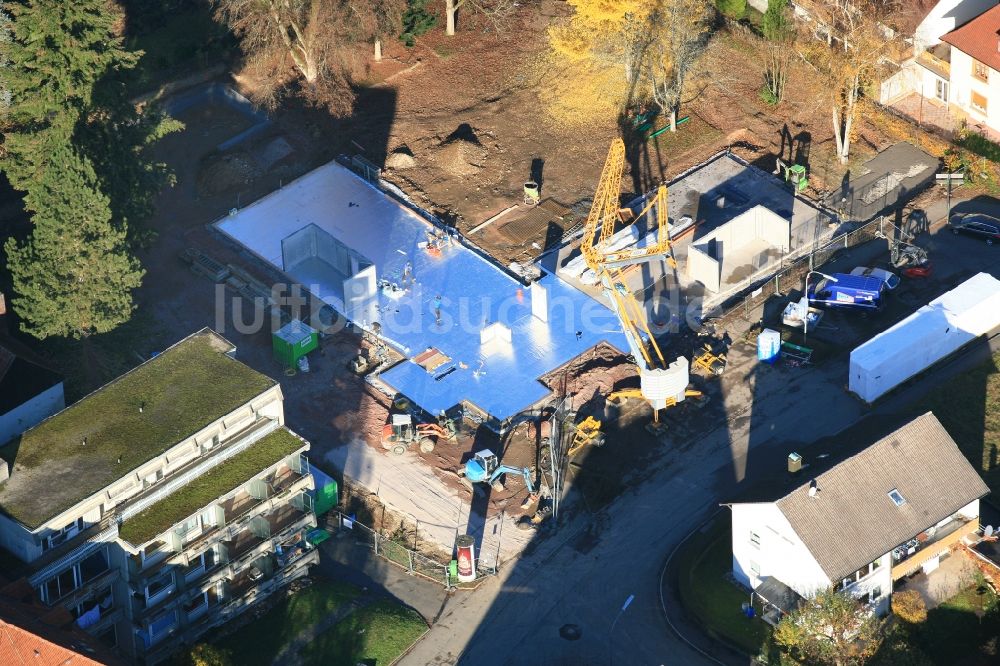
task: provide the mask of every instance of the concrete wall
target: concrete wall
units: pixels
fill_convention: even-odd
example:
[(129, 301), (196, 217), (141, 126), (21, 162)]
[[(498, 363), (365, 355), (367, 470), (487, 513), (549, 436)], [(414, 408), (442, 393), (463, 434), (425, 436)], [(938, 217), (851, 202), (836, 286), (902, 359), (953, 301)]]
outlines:
[(63, 383), (59, 382), (21, 405), (0, 416), (0, 443), (6, 443), (65, 407)]
[[(969, 114), (972, 123), (979, 122), (984, 122), (992, 129), (1000, 132), (1000, 72), (990, 69), (987, 83), (973, 76), (973, 58), (956, 48), (951, 49), (951, 102)], [(972, 92), (978, 93), (986, 98), (988, 103), (986, 113), (972, 107)]]
[[(732, 504), (732, 526), (733, 572), (737, 580), (754, 589), (766, 578), (774, 576), (804, 597), (809, 597), (818, 590), (829, 586), (831, 582), (778, 508), (774, 503)], [(752, 541), (752, 534), (756, 536), (759, 546)], [(753, 573), (754, 566), (759, 573)]]
[(789, 252), (790, 242), (790, 222), (763, 206), (759, 205), (746, 211), (695, 241), (689, 247), (686, 266), (688, 277), (702, 283), (708, 290), (718, 292), (720, 289), (723, 265), (727, 254), (732, 255), (750, 243), (760, 240), (779, 250), (782, 254)]
[(687, 272), (689, 277), (702, 283), (709, 291), (719, 292), (721, 283), (721, 262), (710, 256), (707, 251), (692, 243), (689, 248), (686, 263)]

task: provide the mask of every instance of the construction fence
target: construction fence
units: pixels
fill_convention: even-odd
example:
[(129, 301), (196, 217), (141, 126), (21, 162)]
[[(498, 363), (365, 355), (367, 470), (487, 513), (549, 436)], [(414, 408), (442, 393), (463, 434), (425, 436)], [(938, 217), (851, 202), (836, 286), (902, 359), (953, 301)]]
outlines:
[(770, 297), (802, 286), (804, 278), (807, 273), (831, 260), (837, 253), (878, 238), (885, 238), (892, 235), (892, 225), (884, 216), (880, 216), (848, 232), (837, 235), (825, 243), (817, 245), (782, 267), (768, 279), (741, 298), (737, 298), (724, 307), (718, 318), (723, 320), (738, 316), (750, 322), (752, 313)]
[[(327, 527), (331, 530), (347, 530), (352, 532), (357, 542), (367, 545), (374, 554), (405, 570), (411, 575), (417, 575), (449, 588), (459, 586), (454, 576), (452, 561), (442, 558), (438, 559), (419, 552), (395, 538), (381, 534), (377, 531), (334, 509), (327, 514)], [(482, 578), (497, 574), (497, 566), (486, 564), (476, 557), (477, 582), (460, 585), (475, 587)]]

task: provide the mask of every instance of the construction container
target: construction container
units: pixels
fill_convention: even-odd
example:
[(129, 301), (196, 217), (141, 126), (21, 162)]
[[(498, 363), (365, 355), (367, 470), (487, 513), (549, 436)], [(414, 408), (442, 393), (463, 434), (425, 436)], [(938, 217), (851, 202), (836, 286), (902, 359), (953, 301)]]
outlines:
[(757, 342), (757, 354), (758, 360), (772, 364), (779, 358), (781, 346), (781, 337), (779, 332), (771, 329), (765, 329), (758, 335)]
[(310, 463), (309, 468), (314, 480), (315, 489), (307, 492), (313, 497), (313, 504), (314, 512), (317, 516), (321, 516), (333, 508), (337, 506), (339, 498), (338, 495), (338, 485), (335, 479)]
[(979, 273), (919, 309), (908, 317), (854, 349), (850, 356), (848, 389), (866, 402), (871, 403), (897, 386), (971, 343), (979, 341), (985, 346), (985, 337), (1000, 325), (1000, 281), (988, 273)]
[(299, 359), (318, 347), (318, 331), (300, 321), (296, 318), (272, 334), (272, 346), (274, 358), (289, 368), (296, 368)]

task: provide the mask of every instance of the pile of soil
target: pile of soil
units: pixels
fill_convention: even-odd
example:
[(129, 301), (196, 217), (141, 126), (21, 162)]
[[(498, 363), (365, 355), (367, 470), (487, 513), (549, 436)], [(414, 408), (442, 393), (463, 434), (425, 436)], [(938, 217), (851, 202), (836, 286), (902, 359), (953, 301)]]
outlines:
[(451, 141), (445, 142), (437, 152), (435, 158), (439, 167), (451, 176), (460, 177), (466, 177), (476, 175), (484, 168), (488, 152), (478, 143), (462, 138), (457, 138)]
[(591, 351), (574, 360), (569, 366), (543, 378), (543, 382), (558, 395), (564, 390), (571, 398), (571, 409), (589, 413), (600, 408), (608, 394), (615, 390), (628, 387), (638, 387), (639, 383), (636, 364), (628, 362), (627, 357), (608, 345), (600, 344)]

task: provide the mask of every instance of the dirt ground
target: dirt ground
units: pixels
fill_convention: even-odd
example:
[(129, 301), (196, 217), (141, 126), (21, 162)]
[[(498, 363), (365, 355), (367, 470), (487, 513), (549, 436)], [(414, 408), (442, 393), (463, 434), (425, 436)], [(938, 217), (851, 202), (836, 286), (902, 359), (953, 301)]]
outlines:
[[(314, 461), (360, 440), (378, 456), (390, 456), (379, 444), (381, 428), (389, 419), (391, 400), (347, 368), (363, 342), (350, 330), (325, 338), (309, 375), (286, 376), (272, 357), (268, 330), (243, 334), (237, 322), (253, 318), (249, 310), (237, 311), (233, 293), (186, 269), (179, 255), (192, 246), (224, 264), (235, 264), (266, 285), (282, 281), (255, 259), (208, 228), (234, 207), (242, 207), (341, 153), (360, 154), (385, 167), (383, 174), (417, 202), (466, 234), (497, 213), (516, 207), (469, 238), (503, 262), (532, 259), (585, 216), (610, 141), (619, 131), (616, 123), (584, 128), (566, 128), (555, 123), (542, 111), (538, 91), (557, 74), (537, 65), (545, 46), (545, 27), (567, 7), (556, 0), (522, 6), (516, 26), (501, 35), (467, 24), (453, 38), (436, 29), (410, 50), (398, 42), (385, 43), (385, 62), (371, 66), (372, 87), (361, 92), (351, 117), (335, 118), (291, 100), (271, 114), (273, 126), (224, 154), (213, 147), (249, 127), (246, 117), (218, 104), (195, 107), (180, 117), (188, 129), (161, 140), (155, 152), (176, 171), (176, 185), (160, 194), (155, 217), (147, 223), (157, 237), (139, 256), (148, 273), (137, 295), (137, 318), (105, 345), (95, 342), (73, 349), (84, 376), (68, 397), (71, 401), (170, 343), (204, 326), (214, 327), (238, 346), (238, 358), (282, 381), (288, 421), (312, 442)], [(759, 100), (760, 62), (750, 54), (745, 35), (718, 34), (692, 81), (680, 115), (691, 117), (676, 134), (666, 133), (649, 142), (631, 142), (626, 188), (645, 191), (727, 147), (769, 171), (776, 155), (808, 162), (814, 194), (839, 183), (843, 168), (834, 163), (828, 110), (818, 102), (817, 83), (803, 63), (792, 66), (786, 101), (773, 108)], [(569, 467), (594, 506), (616, 494), (643, 459), (673, 438), (655, 438), (644, 430), (651, 417), (643, 404), (610, 411), (601, 398), (610, 390), (638, 384), (634, 366), (610, 348), (597, 348), (544, 380), (557, 395), (571, 394), (579, 417), (597, 413), (607, 422), (608, 446), (581, 454)], [(466, 421), (456, 442), (440, 442), (432, 453), (410, 452), (449, 494), (473, 504), (474, 497), (456, 473), (474, 451), (491, 447), (509, 465), (538, 468), (539, 434), (532, 424), (522, 424), (502, 440), (487, 429)], [(907, 130), (879, 121), (860, 122), (853, 160), (862, 160)], [(513, 512), (525, 493), (521, 479), (508, 479), (505, 489), (485, 498), (484, 517)], [(686, 404), (663, 415), (677, 436), (693, 423), (719, 418), (716, 412)], [(551, 216), (523, 206), (522, 185), (528, 178), (540, 182), (542, 199), (552, 201)], [(700, 388), (712, 395), (718, 382), (698, 380)]]

